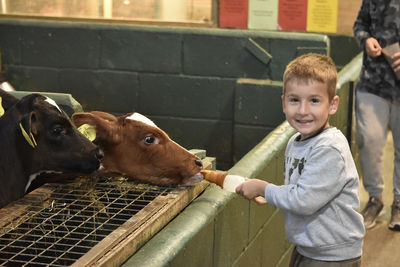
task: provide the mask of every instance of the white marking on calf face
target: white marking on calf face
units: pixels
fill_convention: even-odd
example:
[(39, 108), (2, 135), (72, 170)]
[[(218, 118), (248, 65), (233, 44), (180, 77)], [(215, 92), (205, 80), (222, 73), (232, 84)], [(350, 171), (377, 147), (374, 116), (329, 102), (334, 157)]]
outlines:
[(134, 113), (125, 119), (128, 119), (142, 122), (151, 126), (158, 128), (155, 123), (143, 115), (139, 113), (136, 112)]
[(28, 189), (32, 182), (33, 181), (41, 174), (44, 173), (51, 173), (49, 174), (53, 173), (55, 174), (59, 173), (58, 174), (62, 173), (62, 172), (46, 170), (42, 170), (44, 171), (40, 171), (36, 173), (30, 175), (29, 178), (29, 179), (25, 187), (25, 193), (26, 193)]
[(54, 100), (48, 97), (46, 97), (45, 101), (52, 105), (56, 107), (60, 112), (61, 114), (61, 110)]
[(185, 178), (183, 184), (180, 185), (185, 187), (187, 186), (191, 186), (203, 180), (203, 176), (200, 172), (198, 173), (197, 173), (191, 177), (186, 179)]
[(101, 163), (100, 164), (98, 171), (101, 171), (105, 169), (104, 165)]

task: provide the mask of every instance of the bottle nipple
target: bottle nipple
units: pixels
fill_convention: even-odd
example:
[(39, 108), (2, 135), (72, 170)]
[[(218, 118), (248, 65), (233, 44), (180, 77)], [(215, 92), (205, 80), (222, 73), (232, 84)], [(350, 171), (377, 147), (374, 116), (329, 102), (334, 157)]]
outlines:
[(212, 183), (216, 184), (222, 188), (223, 186), (224, 180), (227, 175), (227, 173), (214, 171), (208, 170), (202, 170), (199, 172), (203, 175), (204, 179)]

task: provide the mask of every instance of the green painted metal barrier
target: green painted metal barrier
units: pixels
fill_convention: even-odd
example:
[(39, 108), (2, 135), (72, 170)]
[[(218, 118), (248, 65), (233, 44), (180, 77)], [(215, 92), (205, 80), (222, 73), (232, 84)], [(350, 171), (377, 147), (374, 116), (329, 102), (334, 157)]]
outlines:
[(10, 94), (11, 94), (18, 98), (21, 98), (29, 94), (36, 93), (38, 93), (46, 96), (54, 100), (60, 107), (62, 109), (71, 117), (73, 113), (78, 112), (83, 112), (82, 105), (73, 98), (71, 94), (60, 93), (44, 92), (40, 92), (20, 91), (11, 91)]

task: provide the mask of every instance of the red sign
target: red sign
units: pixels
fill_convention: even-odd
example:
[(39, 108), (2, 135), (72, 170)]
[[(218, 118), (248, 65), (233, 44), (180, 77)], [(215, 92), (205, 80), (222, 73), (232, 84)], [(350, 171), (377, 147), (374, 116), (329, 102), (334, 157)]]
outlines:
[(248, 0), (220, 0), (219, 5), (219, 27), (232, 28), (248, 28)]
[(307, 11), (307, 0), (279, 0), (278, 15), (278, 29), (281, 30), (306, 31)]

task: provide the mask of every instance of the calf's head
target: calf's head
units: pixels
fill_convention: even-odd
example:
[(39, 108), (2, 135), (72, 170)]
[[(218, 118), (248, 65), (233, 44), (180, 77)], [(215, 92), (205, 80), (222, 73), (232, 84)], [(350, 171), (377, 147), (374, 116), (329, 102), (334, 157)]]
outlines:
[(156, 184), (170, 184), (191, 185), (202, 180), (202, 176), (199, 172), (202, 168), (202, 164), (199, 158), (188, 151), (173, 141), (164, 131), (159, 128), (150, 120), (144, 116), (138, 113), (130, 113), (124, 116), (116, 117), (107, 113), (98, 111), (94, 111), (89, 113), (77, 113), (73, 114), (72, 119), (76, 126), (89, 125), (95, 128), (95, 132), (94, 143), (98, 145), (104, 152), (104, 159), (102, 163), (106, 172), (113, 172), (129, 176), (129, 177)]
[[(66, 172), (90, 173), (98, 169), (103, 156), (98, 147), (85, 138), (76, 128), (65, 112), (61, 110), (53, 100), (42, 95), (36, 94), (32, 94), (24, 97), (6, 111), (4, 116), (16, 116), (17, 121), (15, 125), (19, 141), (16, 143), (20, 154), (31, 153), (29, 160), (33, 172), (47, 171)], [(23, 154), (20, 158), (24, 158)]]

